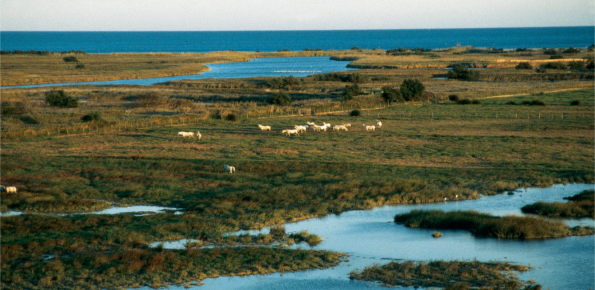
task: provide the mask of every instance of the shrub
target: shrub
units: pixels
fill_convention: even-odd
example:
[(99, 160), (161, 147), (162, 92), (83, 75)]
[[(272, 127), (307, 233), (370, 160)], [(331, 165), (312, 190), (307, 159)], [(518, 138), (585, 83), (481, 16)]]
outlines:
[(563, 59), (563, 56), (559, 55), (552, 55), (551, 54), (550, 59)]
[(39, 124), (39, 122), (37, 120), (30, 116), (21, 116), (20, 119), (23, 123), (34, 125)]
[(542, 66), (543, 67), (538, 67), (534, 70), (538, 73), (545, 73), (547, 72), (546, 68)]
[(571, 102), (571, 106), (579, 106), (580, 105), (580, 101), (579, 100), (575, 100)]
[(356, 110), (352, 110), (349, 115), (353, 117), (358, 117), (362, 114), (361, 113), (359, 110), (355, 109)]
[(66, 56), (68, 57), (64, 57), (63, 60), (65, 62), (78, 62), (78, 59), (76, 57), (72, 56)]
[(274, 104), (283, 106), (288, 104), (291, 102), (291, 98), (287, 93), (281, 92), (279, 92), (274, 94), (271, 102)]
[(519, 69), (533, 69), (533, 67), (527, 62), (522, 62), (520, 63), (514, 68), (518, 70)]
[(293, 76), (285, 77), (284, 75), (283, 77), (273, 78), (267, 81), (266, 84), (269, 87), (275, 89), (280, 89), (285, 88), (291, 86), (300, 85), (304, 82), (302, 80)]
[(355, 96), (363, 94), (363, 92), (359, 86), (358, 84), (354, 84), (350, 86), (346, 86), (344, 92), (343, 91), (343, 96), (345, 100), (351, 100)]
[(387, 100), (392, 102), (393, 101), (397, 100), (402, 101), (404, 101), (403, 97), (399, 89), (389, 86), (386, 86), (382, 87), (382, 97)]
[(236, 119), (236, 115), (234, 114), (228, 114), (225, 119), (228, 121), (230, 121), (234, 122), (238, 119)]
[(563, 63), (559, 62), (553, 62), (543, 65), (542, 67), (546, 69), (566, 69), (567, 67), (567, 65)]
[(546, 105), (543, 101), (535, 99), (536, 100), (528, 101), (524, 101), (520, 104), (525, 105), (531, 105), (540, 106), (544, 106)]
[(571, 47), (568, 48), (562, 52), (565, 53), (570, 54), (570, 53), (574, 54), (575, 53), (579, 53), (580, 51), (580, 49)]
[(508, 101), (507, 104), (510, 105), (517, 105), (517, 103), (516, 102), (511, 100), (512, 101)]
[(543, 54), (548, 55), (554, 55), (558, 54), (557, 50), (553, 49), (546, 49), (544, 48)]
[(471, 100), (467, 99), (460, 99), (462, 100), (458, 100), (457, 103), (458, 104), (462, 105), (466, 105), (471, 104)]
[(451, 101), (455, 102), (459, 100), (459, 99), (458, 95), (454, 94), (452, 94), (448, 96), (448, 99)]
[(73, 97), (69, 96), (67, 93), (62, 90), (54, 90), (46, 92), (46, 103), (53, 107), (68, 108), (73, 108), (78, 107), (78, 100)]
[(400, 87), (400, 91), (403, 98), (406, 101), (417, 99), (424, 93), (425, 89), (425, 87), (419, 80), (415, 79), (405, 79), (402, 83)]
[(104, 119), (102, 117), (102, 116), (101, 112), (92, 112), (92, 113), (82, 116), (81, 119), (82, 122), (100, 121), (104, 121)]
[(480, 79), (479, 78), (479, 72), (477, 71), (471, 70), (464, 66), (465, 65), (457, 64), (454, 69), (448, 72), (447, 77), (449, 79), (474, 80)]
[(579, 62), (570, 62), (569, 64), (569, 68), (572, 69), (584, 69), (585, 67), (585, 63), (583, 62), (577, 61)]
[(9, 116), (13, 115), (18, 116), (22, 115), (28, 112), (28, 109), (23, 102), (3, 102), (0, 104), (2, 116)]
[(77, 69), (81, 69), (85, 68), (85, 65), (81, 63), (78, 64), (74, 67)]
[(588, 60), (587, 63), (586, 68), (589, 69), (595, 69), (595, 61), (592, 59)]
[(471, 104), (481, 104), (480, 100), (473, 100), (472, 99)]

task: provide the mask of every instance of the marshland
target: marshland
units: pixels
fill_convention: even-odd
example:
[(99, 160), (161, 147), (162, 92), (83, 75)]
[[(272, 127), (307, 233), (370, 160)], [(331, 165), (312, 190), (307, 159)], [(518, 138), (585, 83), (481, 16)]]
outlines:
[[(198, 54), (2, 54), (2, 86), (155, 77), (199, 73), (208, 70), (208, 63), (245, 62), (255, 58), (330, 56), (357, 70), (300, 77), (263, 77), (175, 81), (145, 86), (108, 86), (96, 85), (2, 89), (2, 185), (18, 187), (18, 193), (2, 193), (1, 212), (24, 212), (30, 214), (2, 217), (2, 289), (95, 287), (100, 288), (182, 285), (220, 276), (251, 275), (330, 267), (356, 260), (340, 252), (317, 249), (327, 243), (327, 232), (294, 233), (281, 228), (261, 236), (236, 236), (229, 233), (291, 223), (385, 206), (463, 203), (527, 187), (546, 187), (561, 183), (593, 184), (594, 107), (592, 50), (555, 50), (564, 58), (552, 60), (548, 50), (492, 51), (466, 47), (431, 51), (407, 50), (363, 50), (282, 52), (272, 53), (226, 52)], [(149, 205), (181, 209), (182, 215), (171, 211), (146, 215), (40, 215), (34, 213), (85, 213), (116, 206)], [(280, 132), (308, 122), (352, 125), (347, 132), (310, 132), (287, 137)], [(459, 63), (465, 72), (481, 66), (472, 79), (440, 79)], [(189, 243), (184, 249), (152, 248), (152, 242), (198, 239), (198, 244)], [(406, 80), (419, 80), (425, 92), (408, 99), (401, 84)], [(179, 132), (201, 132), (203, 139), (176, 137)], [(378, 119), (384, 126), (370, 133), (361, 125), (374, 125)], [(227, 163), (238, 170), (232, 175), (222, 170)], [(452, 232), (442, 229), (443, 237), (434, 242), (445, 241)], [(67, 100), (62, 107), (51, 102), (52, 98)], [(258, 124), (272, 126), (272, 132), (259, 130)], [(562, 65), (535, 71), (550, 62)], [(520, 63), (528, 63), (531, 69), (517, 69)], [(64, 57), (75, 57), (82, 67)]]

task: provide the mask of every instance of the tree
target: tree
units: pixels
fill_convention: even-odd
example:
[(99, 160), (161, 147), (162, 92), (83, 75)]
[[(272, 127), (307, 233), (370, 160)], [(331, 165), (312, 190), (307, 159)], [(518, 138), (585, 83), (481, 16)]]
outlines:
[(525, 62), (521, 62), (514, 68), (518, 70), (521, 69), (533, 69), (533, 67), (529, 64), (531, 63)]
[(459, 64), (457, 65), (456, 65), (454, 69), (448, 72), (447, 77), (449, 79), (456, 79), (471, 80), (475, 80), (479, 78), (479, 72), (473, 70), (469, 70), (466, 66)]
[(78, 107), (78, 100), (75, 98), (68, 95), (67, 93), (62, 90), (54, 90), (46, 92), (46, 101), (50, 106), (64, 108), (73, 108)]
[(283, 106), (289, 104), (291, 101), (291, 97), (286, 93), (282, 92), (278, 92), (273, 95), (272, 102), (274, 104)]
[(400, 101), (404, 101), (403, 97), (399, 89), (389, 86), (385, 86), (383, 87), (382, 88), (382, 97), (387, 100), (392, 102), (396, 100)]
[(343, 92), (343, 96), (345, 100), (351, 100), (355, 96), (363, 94), (363, 92), (359, 86), (358, 84), (353, 84), (353, 85), (345, 87), (345, 91)]
[(424, 93), (425, 89), (424, 85), (418, 80), (416, 79), (405, 79), (401, 85), (400, 87), (400, 91), (402, 96), (405, 101), (410, 101), (416, 99), (417, 99)]

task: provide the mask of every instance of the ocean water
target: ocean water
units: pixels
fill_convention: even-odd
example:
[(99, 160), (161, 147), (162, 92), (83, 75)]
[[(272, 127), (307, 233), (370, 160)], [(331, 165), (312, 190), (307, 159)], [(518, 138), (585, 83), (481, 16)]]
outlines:
[(21, 32), (1, 31), (0, 36), (1, 50), (36, 50), (59, 51), (81, 50), (90, 53), (139, 52), (206, 52), (231, 50), (240, 51), (254, 51), (269, 52), (287, 49), (294, 51), (309, 49), (339, 50), (355, 47), (369, 49), (413, 48), (420, 47), (436, 49), (452, 47), (458, 45), (490, 48), (489, 47), (510, 49), (519, 48), (561, 48), (569, 46), (583, 48), (595, 43), (595, 26), (581, 27), (502, 28), (462, 29), (415, 29), (393, 30), (347, 30), (325, 31), (234, 31), (212, 32)]

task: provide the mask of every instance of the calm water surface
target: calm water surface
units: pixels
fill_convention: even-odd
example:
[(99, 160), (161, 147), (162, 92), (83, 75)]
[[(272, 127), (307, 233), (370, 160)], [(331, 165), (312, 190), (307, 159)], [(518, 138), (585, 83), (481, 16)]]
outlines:
[[(517, 190), (514, 195), (501, 195), (485, 197), (478, 200), (418, 205), (386, 206), (365, 211), (353, 211), (344, 213), (339, 216), (332, 215), (324, 218), (314, 219), (286, 225), (287, 232), (306, 230), (322, 237), (324, 241), (313, 249), (323, 249), (348, 253), (350, 261), (330, 269), (302, 271), (301, 272), (241, 277), (224, 277), (204, 280), (205, 284), (194, 289), (366, 289), (370, 288), (387, 289), (373, 283), (348, 280), (349, 272), (374, 264), (383, 264), (393, 260), (406, 260), (425, 261), (441, 259), (454, 260), (505, 261), (533, 266), (536, 268), (518, 276), (523, 280), (535, 280), (546, 289), (595, 289), (594, 236), (576, 237), (534, 241), (500, 240), (489, 238), (476, 238), (467, 231), (441, 230), (444, 235), (441, 239), (432, 239), (431, 234), (434, 230), (408, 228), (393, 222), (394, 215), (416, 209), (466, 210), (470, 209), (497, 215), (522, 214), (520, 208), (524, 205), (540, 201), (563, 201), (563, 197), (575, 194), (585, 189), (592, 189), (593, 185), (576, 184), (554, 185), (548, 188), (532, 188)], [(568, 220), (569, 225), (594, 225), (593, 219)], [(261, 231), (250, 231), (250, 233), (265, 233), (269, 230), (265, 229)], [(301, 244), (296, 247), (310, 248)], [(172, 287), (172, 289), (185, 289), (182, 287)]]
[(248, 62), (236, 62), (211, 64), (207, 65), (210, 69), (209, 71), (194, 75), (189, 75), (166, 77), (105, 81), (45, 84), (35, 85), (7, 86), (0, 87), (0, 89), (62, 86), (83, 85), (149, 85), (171, 81), (185, 80), (204, 79), (212, 78), (216, 79), (237, 78), (264, 77), (272, 77), (287, 76), (304, 77), (312, 74), (354, 70), (346, 67), (349, 61), (336, 61), (332, 60), (328, 57), (281, 57), (279, 58), (258, 58)]

